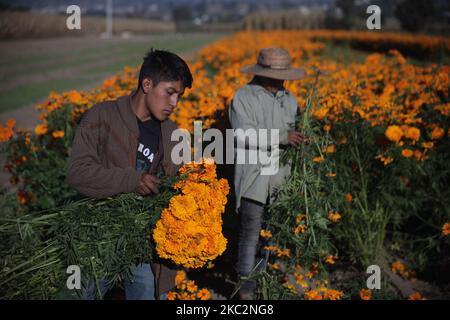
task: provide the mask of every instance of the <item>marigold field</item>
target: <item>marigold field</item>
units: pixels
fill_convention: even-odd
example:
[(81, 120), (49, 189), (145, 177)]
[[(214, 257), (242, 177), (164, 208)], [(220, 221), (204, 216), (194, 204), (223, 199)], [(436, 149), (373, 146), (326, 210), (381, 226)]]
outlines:
[[(240, 32), (211, 44), (200, 51), (198, 60), (190, 65), (194, 80), (193, 88), (187, 91), (171, 118), (181, 127), (193, 132), (193, 120), (202, 120), (204, 129), (212, 127), (224, 130), (228, 127), (227, 111), (236, 90), (251, 79), (238, 71), (241, 67), (254, 63), (260, 47), (280, 46), (290, 51), (294, 66), (304, 67), (309, 75), (303, 80), (286, 82), (286, 88), (296, 96), (302, 117), (298, 127), (313, 138), (313, 145), (307, 149), (291, 151), (287, 156), (298, 164), (286, 185), (280, 188), (278, 198), (267, 210), (266, 224), (261, 231), (262, 251), (268, 255), (268, 263), (264, 270), (253, 275), (260, 281), (258, 297), (272, 299), (433, 299), (450, 297), (449, 275), (450, 193), (450, 103), (449, 99), (450, 69), (449, 64), (450, 38), (383, 33), (332, 31), (275, 31), (271, 32)], [(70, 146), (77, 124), (84, 112), (96, 103), (129, 94), (137, 85), (137, 67), (128, 67), (93, 90), (51, 93), (45, 102), (36, 107), (41, 110), (41, 123), (32, 131), (16, 128), (13, 118), (0, 127), (0, 136), (7, 159), (6, 169), (11, 175), (10, 183), (18, 190), (12, 195), (5, 192), (2, 201), (3, 215), (18, 217), (30, 211), (56, 207), (77, 195), (65, 182), (65, 167)], [(193, 282), (186, 290), (186, 274), (180, 274), (176, 285), (189, 293), (171, 292), (169, 299), (196, 295), (197, 287)], [(381, 268), (381, 289), (367, 289), (368, 269), (372, 264)], [(218, 259), (219, 274), (223, 281), (235, 282), (233, 266), (226, 258)], [(228, 232), (228, 259), (232, 262), (237, 232), (234, 226)], [(225, 220), (237, 219), (233, 210), (232, 190), (229, 193)], [(225, 169), (218, 171), (233, 185), (232, 177)], [(203, 289), (197, 298), (210, 298), (209, 290)], [(196, 207), (195, 199), (178, 205)], [(220, 269), (220, 263), (228, 263), (227, 270)], [(208, 288), (208, 282), (203, 281), (201, 286)], [(215, 267), (210, 265), (208, 271), (213, 273)], [(223, 206), (227, 201), (218, 196)]]

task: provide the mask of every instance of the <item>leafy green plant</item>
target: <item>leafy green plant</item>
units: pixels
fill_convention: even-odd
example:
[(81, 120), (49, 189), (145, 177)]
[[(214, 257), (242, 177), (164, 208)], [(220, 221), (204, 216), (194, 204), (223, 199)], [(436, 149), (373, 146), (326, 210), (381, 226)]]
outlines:
[(65, 204), (61, 207), (40, 211), (34, 211), (17, 217), (12, 213), (8, 216), (0, 218), (0, 230), (2, 246), (0, 281), (2, 299), (41, 299), (56, 298), (64, 288), (67, 277), (66, 270), (69, 265), (79, 265), (84, 279), (107, 279), (113, 284), (119, 284), (130, 275), (130, 270), (134, 265), (150, 261), (153, 253), (153, 246), (150, 237), (152, 227), (156, 222), (172, 196), (178, 192), (169, 187), (181, 177), (165, 178), (158, 195), (151, 197), (142, 197), (135, 194), (123, 194), (105, 199), (83, 199)]

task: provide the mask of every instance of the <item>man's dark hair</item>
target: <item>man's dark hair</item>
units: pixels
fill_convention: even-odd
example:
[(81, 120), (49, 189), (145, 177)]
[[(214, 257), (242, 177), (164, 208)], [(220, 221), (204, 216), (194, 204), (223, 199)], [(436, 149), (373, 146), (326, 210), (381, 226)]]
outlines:
[(143, 79), (147, 78), (151, 79), (155, 87), (160, 81), (176, 81), (181, 80), (184, 86), (184, 87), (191, 88), (193, 80), (190, 70), (186, 62), (177, 55), (168, 51), (151, 49), (144, 58), (144, 61), (140, 69), (139, 78), (138, 90), (141, 88)]

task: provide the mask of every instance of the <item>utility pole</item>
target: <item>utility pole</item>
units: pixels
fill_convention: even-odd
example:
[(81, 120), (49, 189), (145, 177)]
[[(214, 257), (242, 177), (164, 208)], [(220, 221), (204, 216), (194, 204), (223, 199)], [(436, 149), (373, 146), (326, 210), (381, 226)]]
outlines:
[(112, 37), (113, 19), (113, 0), (106, 0), (106, 36), (107, 38), (111, 38)]

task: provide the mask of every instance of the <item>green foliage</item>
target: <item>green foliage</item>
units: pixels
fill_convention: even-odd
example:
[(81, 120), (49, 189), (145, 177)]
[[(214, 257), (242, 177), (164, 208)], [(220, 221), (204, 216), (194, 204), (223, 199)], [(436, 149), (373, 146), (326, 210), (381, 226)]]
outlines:
[[(285, 151), (282, 157), (282, 162), (291, 166), (291, 174), (285, 184), (281, 185), (276, 193), (276, 199), (267, 209), (265, 219), (267, 228), (273, 234), (268, 243), (280, 248), (290, 250), (290, 257), (278, 257), (273, 254), (269, 261), (274, 262), (282, 262), (286, 269), (286, 273), (293, 274), (297, 266), (307, 267), (317, 266), (325, 272), (324, 260), (326, 256), (336, 254), (336, 250), (331, 241), (331, 221), (327, 218), (329, 213), (336, 210), (335, 202), (339, 192), (334, 186), (332, 174), (336, 172), (336, 167), (324, 154), (325, 149), (332, 141), (330, 136), (322, 132), (320, 123), (311, 117), (312, 99), (311, 95), (307, 101), (305, 112), (301, 115), (297, 122), (297, 130), (309, 138), (309, 143), (295, 148), (291, 147)], [(262, 287), (261, 291), (267, 298), (271, 299), (289, 296), (293, 297), (292, 292), (283, 286), (284, 282), (284, 274), (277, 272), (268, 272), (271, 276), (267, 275), (260, 280)], [(320, 162), (313, 160), (317, 157), (322, 157), (326, 159)], [(299, 226), (305, 230), (294, 232)]]
[[(339, 272), (339, 268), (351, 265), (363, 275), (367, 267), (374, 264), (382, 266), (384, 272), (389, 272), (389, 264), (399, 257), (407, 261), (408, 268), (423, 274), (425, 280), (443, 281), (442, 275), (433, 275), (433, 270), (439, 270), (449, 265), (449, 238), (442, 233), (443, 224), (450, 221), (450, 190), (447, 185), (450, 178), (450, 163), (448, 157), (450, 143), (448, 135), (435, 142), (435, 147), (424, 152), (425, 160), (404, 157), (402, 153), (403, 147), (388, 140), (385, 136), (385, 128), (371, 125), (356, 114), (344, 114), (344, 120), (331, 123), (330, 130), (324, 130), (323, 125), (328, 123), (327, 119), (318, 121), (308, 116), (315, 99), (314, 94), (308, 98), (306, 109), (297, 126), (298, 130), (310, 138), (310, 144), (297, 148), (289, 148), (284, 154), (283, 160), (291, 165), (291, 174), (286, 183), (278, 189), (276, 199), (268, 208), (266, 218), (267, 228), (272, 234), (268, 244), (290, 249), (290, 258), (271, 254), (269, 262), (282, 264), (284, 270), (264, 270), (259, 273), (260, 291), (261, 296), (271, 298), (299, 298), (296, 294), (285, 288), (286, 277), (297, 272), (299, 265), (305, 270), (312, 267), (321, 270), (320, 277), (327, 279), (330, 271)], [(386, 279), (383, 283), (384, 293), (374, 294), (374, 298), (398, 297), (390, 281)], [(357, 281), (354, 288), (338, 282), (330, 285), (337, 285), (351, 296), (366, 285)], [(327, 269), (323, 262), (327, 255), (338, 255), (341, 265)], [(330, 211), (337, 212), (343, 217), (334, 224), (327, 218)], [(445, 124), (447, 119), (435, 115), (431, 122)], [(304, 233), (295, 234), (294, 230), (300, 222), (305, 228)], [(392, 162), (383, 163), (379, 156), (392, 157)], [(328, 145), (334, 145), (335, 152), (325, 152)], [(424, 141), (431, 141), (426, 133), (422, 133)], [(298, 215), (305, 215), (305, 219), (299, 222)], [(336, 173), (334, 177), (327, 176), (329, 172)], [(323, 161), (317, 162), (317, 157), (324, 157)], [(418, 151), (418, 147), (422, 140), (416, 142)]]
[[(75, 190), (68, 185), (65, 181), (66, 173), (66, 168), (70, 145), (74, 136), (76, 124), (71, 122), (71, 118), (70, 114), (73, 109), (73, 105), (64, 105), (61, 109), (51, 112), (48, 119), (48, 132), (51, 134), (38, 135), (27, 132), (16, 135), (2, 146), (2, 150), (6, 155), (7, 164), (6, 168), (12, 174), (12, 179), (16, 181), (19, 191), (24, 194), (24, 210), (42, 210), (58, 206), (68, 199), (76, 198), (77, 194)], [(53, 131), (64, 131), (64, 137), (56, 139), (51, 136)]]
[[(388, 222), (391, 216), (392, 207), (386, 204), (390, 202), (389, 190), (385, 189), (385, 184), (390, 184), (394, 173), (391, 167), (387, 168), (375, 159), (378, 151), (376, 145), (372, 142), (377, 140), (378, 130), (372, 128), (357, 117), (350, 125), (335, 125), (334, 131), (339, 130), (340, 135), (348, 137), (348, 143), (338, 145), (334, 161), (336, 166), (339, 170), (335, 180), (336, 186), (340, 191), (341, 195), (340, 207), (343, 217), (336, 230), (335, 235), (345, 249), (349, 259), (358, 264), (363, 270), (372, 264), (379, 264), (378, 260), (383, 251), (383, 246)], [(352, 196), (352, 201), (343, 201), (347, 193)]]
[[(447, 182), (450, 178), (450, 169), (448, 160), (445, 156), (449, 149), (449, 139), (445, 136), (436, 148), (427, 151), (428, 159), (422, 162), (412, 158), (406, 158), (401, 155), (402, 148), (394, 145), (384, 137), (384, 129), (380, 127), (372, 127), (360, 119), (354, 118), (352, 124), (341, 122), (334, 125), (332, 133), (348, 137), (348, 143), (338, 145), (334, 160), (339, 171), (335, 181), (343, 197), (347, 192), (353, 196), (353, 202), (341, 201), (342, 220), (334, 234), (349, 259), (357, 263), (363, 268), (377, 263), (385, 247), (393, 255), (406, 257), (411, 267), (419, 271), (436, 264), (442, 265), (449, 262), (446, 254), (442, 254), (448, 251), (448, 239), (442, 235), (442, 227), (450, 218), (450, 195)], [(393, 161), (385, 165), (375, 157), (380, 154), (393, 157)], [(433, 119), (442, 123), (439, 119)]]
[(150, 197), (142, 197), (135, 194), (123, 194), (105, 199), (83, 199), (65, 204), (61, 207), (42, 211), (35, 211), (17, 217), (13, 212), (0, 219), (1, 255), (0, 285), (2, 289), (1, 299), (41, 299), (56, 298), (64, 289), (67, 277), (66, 270), (69, 265), (79, 265), (83, 279), (92, 280), (106, 279), (115, 284), (119, 284), (130, 275), (130, 269), (136, 264), (149, 262), (153, 253), (153, 245), (150, 235), (153, 226), (159, 218), (162, 211), (176, 191), (169, 187), (181, 177), (175, 178), (166, 178), (162, 184), (160, 194)]
[[(322, 148), (327, 146), (330, 140), (328, 136), (323, 136), (318, 126), (309, 118), (310, 106), (308, 101), (306, 110), (300, 121), (301, 125), (299, 130), (310, 139), (309, 145), (296, 148), (291, 148), (286, 151), (282, 159), (286, 163), (291, 162), (291, 175), (285, 184), (280, 187), (277, 193), (277, 200), (268, 208), (267, 223), (269, 230), (273, 226), (277, 231), (273, 239), (280, 247), (291, 248), (294, 257), (300, 258), (296, 261), (305, 265), (309, 265), (314, 261), (320, 260), (320, 256), (331, 249), (327, 234), (329, 222), (327, 218), (328, 212), (335, 209), (333, 202), (336, 190), (327, 187), (333, 177), (326, 177), (327, 173), (333, 173), (333, 167), (326, 161), (315, 163), (312, 158), (323, 155)], [(306, 215), (306, 232), (295, 234), (294, 230), (298, 224), (296, 220), (298, 215)]]

